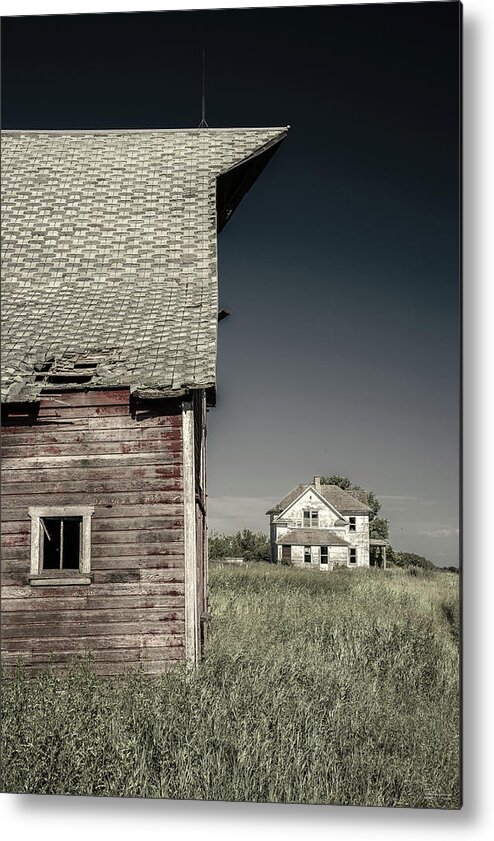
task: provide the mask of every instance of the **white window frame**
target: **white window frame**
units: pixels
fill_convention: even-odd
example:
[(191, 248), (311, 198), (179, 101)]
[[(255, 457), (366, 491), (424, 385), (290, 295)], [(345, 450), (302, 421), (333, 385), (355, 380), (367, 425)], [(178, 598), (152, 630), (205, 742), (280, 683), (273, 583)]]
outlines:
[[(41, 507), (30, 507), (28, 511), (31, 521), (31, 552), (29, 581), (31, 585), (38, 586), (91, 585), (91, 518), (95, 508), (91, 506), (43, 506)], [(81, 540), (81, 552), (79, 570), (42, 570), (41, 541), (41, 518), (65, 518), (68, 517), (82, 517)]]
[[(358, 565), (358, 555), (357, 548), (355, 547), (350, 547), (349, 550), (348, 562), (349, 566), (354, 566)], [(353, 562), (351, 559), (352, 555), (351, 554), (353, 551), (355, 554), (355, 559)]]
[[(303, 509), (302, 519), (303, 527), (306, 528), (319, 528), (319, 509)], [(308, 526), (305, 522), (306, 518), (305, 515), (308, 514)]]
[(350, 516), (349, 519), (349, 531), (352, 532), (356, 532), (357, 530), (357, 520), (356, 516)]

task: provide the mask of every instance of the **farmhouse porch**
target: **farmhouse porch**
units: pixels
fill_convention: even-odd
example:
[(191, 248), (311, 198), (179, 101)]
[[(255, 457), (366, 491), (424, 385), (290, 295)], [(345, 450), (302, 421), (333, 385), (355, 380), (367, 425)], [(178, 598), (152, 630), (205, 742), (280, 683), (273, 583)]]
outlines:
[(387, 540), (383, 539), (369, 539), (369, 566), (375, 566), (386, 569), (386, 548), (389, 544)]

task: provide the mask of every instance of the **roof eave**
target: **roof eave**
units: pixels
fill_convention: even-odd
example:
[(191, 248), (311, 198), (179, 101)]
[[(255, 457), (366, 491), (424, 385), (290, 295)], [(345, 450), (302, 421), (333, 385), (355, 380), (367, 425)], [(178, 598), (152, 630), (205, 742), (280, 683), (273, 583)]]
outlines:
[(258, 150), (235, 166), (217, 175), (216, 190), (217, 234), (221, 232), (246, 194), (251, 188), (267, 164), (288, 134), (289, 126)]

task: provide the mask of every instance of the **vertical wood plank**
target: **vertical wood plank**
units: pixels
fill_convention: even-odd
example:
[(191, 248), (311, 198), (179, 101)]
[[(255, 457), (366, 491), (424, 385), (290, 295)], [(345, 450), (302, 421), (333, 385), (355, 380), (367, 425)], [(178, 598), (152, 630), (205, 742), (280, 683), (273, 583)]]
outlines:
[(195, 477), (194, 454), (194, 415), (192, 403), (184, 402), (182, 418), (183, 426), (183, 487), (184, 509), (184, 544), (185, 566), (185, 649), (187, 662), (192, 664), (197, 662), (199, 654), (198, 634), (197, 597), (197, 567), (196, 544), (195, 507)]

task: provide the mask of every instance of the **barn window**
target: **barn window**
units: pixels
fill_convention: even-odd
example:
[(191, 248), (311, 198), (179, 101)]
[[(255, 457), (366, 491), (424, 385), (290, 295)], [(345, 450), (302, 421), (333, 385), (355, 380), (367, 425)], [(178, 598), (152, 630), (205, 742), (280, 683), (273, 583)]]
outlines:
[(41, 517), (40, 522), (41, 529), (40, 540), (40, 569), (44, 571), (55, 569), (75, 569), (79, 570), (81, 557), (82, 517), (65, 517), (61, 518), (49, 517)]
[(308, 546), (304, 547), (304, 562), (310, 564), (312, 560), (311, 555), (311, 547), (306, 547)]
[(319, 521), (319, 512), (312, 510), (303, 510), (303, 527), (318, 527)]
[(349, 560), (350, 564), (356, 564), (357, 562), (357, 552), (356, 548), (350, 548), (349, 551)]
[(328, 563), (328, 547), (326, 546), (321, 546), (321, 552), (320, 559), (321, 565), (327, 565)]
[(354, 532), (356, 531), (356, 518), (355, 516), (351, 516), (350, 518), (349, 516), (349, 531)]
[(94, 511), (92, 507), (63, 506), (58, 508), (52, 507), (29, 508), (31, 520), (31, 569), (29, 579), (32, 585), (42, 585), (90, 584), (90, 544), (91, 516)]

